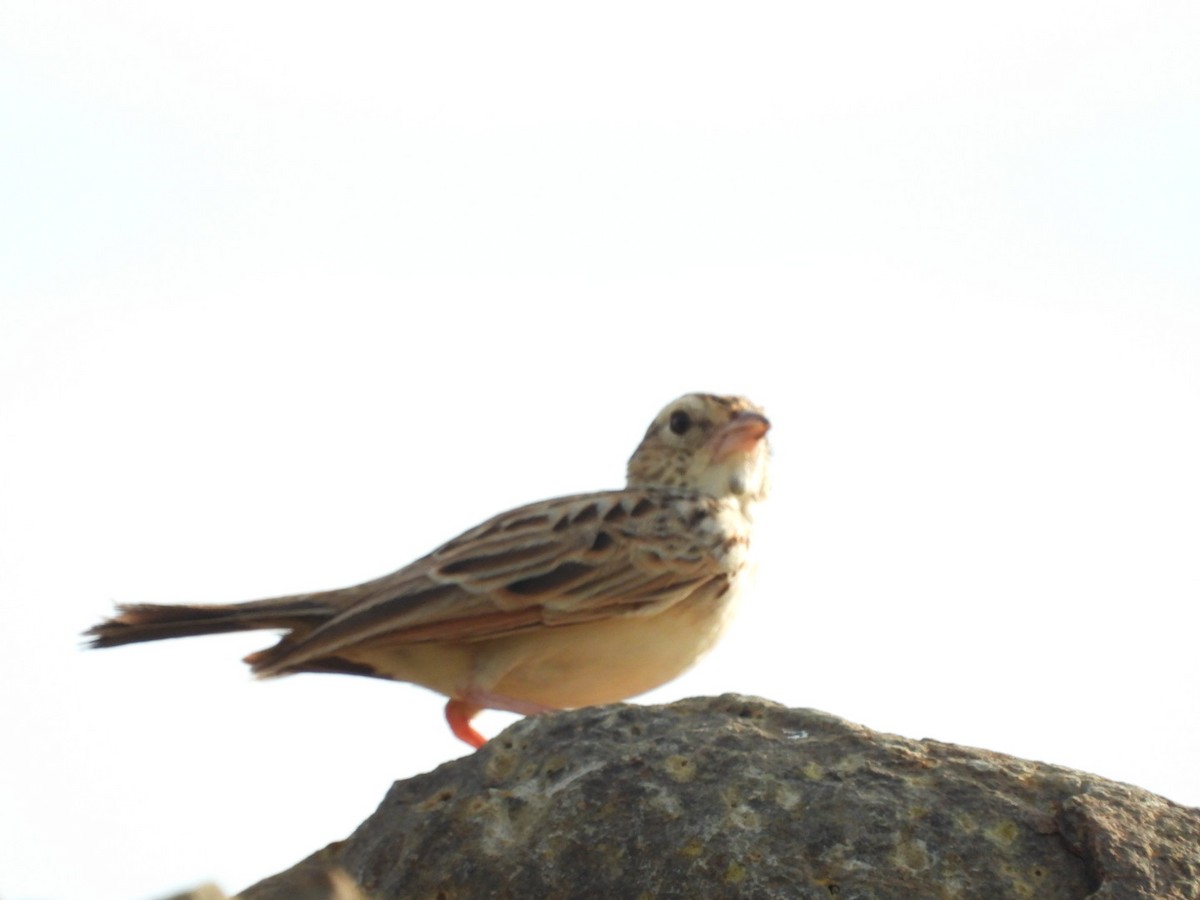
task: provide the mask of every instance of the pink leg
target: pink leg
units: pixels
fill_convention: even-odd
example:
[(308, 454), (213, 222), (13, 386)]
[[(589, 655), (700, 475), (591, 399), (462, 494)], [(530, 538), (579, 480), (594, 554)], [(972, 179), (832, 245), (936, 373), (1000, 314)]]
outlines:
[(457, 699), (450, 699), (445, 708), (445, 715), (448, 723), (454, 735), (479, 750), (488, 740), (470, 725), (471, 720), (483, 707)]
[(537, 715), (552, 711), (552, 708), (529, 702), (507, 698), (482, 692), (471, 691), (465, 699), (454, 698), (448, 701), (445, 708), (445, 716), (455, 736), (477, 749), (483, 746), (487, 741), (469, 722), (483, 709), (492, 709), (514, 713), (526, 716)]

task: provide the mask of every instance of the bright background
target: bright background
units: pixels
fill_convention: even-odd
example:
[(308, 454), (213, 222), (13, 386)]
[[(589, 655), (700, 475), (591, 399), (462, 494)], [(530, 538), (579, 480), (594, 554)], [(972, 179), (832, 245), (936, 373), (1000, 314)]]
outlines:
[(730, 638), (694, 672), (646, 699), (739, 691), (826, 710), (881, 730), (968, 744), (1077, 767), (1200, 805), (1200, 613), (1200, 6), (1187, 2), (846, 3), (352, 4), (9, 1), (0, 21), (0, 593), (6, 618), (0, 655), (0, 895), (7, 900), (152, 898), (212, 877), (232, 892), (351, 832), (391, 784), (465, 753), (441, 722), (441, 698), (408, 686), (314, 675), (256, 684), (238, 660), (270, 636), (238, 635), (85, 654), (77, 636), (119, 601), (226, 602), (353, 583), (390, 571), (498, 510), (543, 497), (620, 485), (624, 462), (659, 407), (689, 389), (748, 394), (772, 414), (776, 492), (762, 518), (761, 581)]

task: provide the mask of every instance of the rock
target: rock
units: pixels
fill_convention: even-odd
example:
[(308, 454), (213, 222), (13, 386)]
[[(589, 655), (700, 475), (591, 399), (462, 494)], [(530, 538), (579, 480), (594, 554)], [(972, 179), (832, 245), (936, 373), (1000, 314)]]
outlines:
[(758, 699), (729, 695), (658, 706), (598, 707), (521, 720), (474, 754), (394, 785), (377, 811), (345, 841), (242, 893), (244, 900), (302, 896), (285, 888), (300, 874), (311, 898), (349, 898), (355, 884), (367, 896), (381, 898), (821, 898), (904, 898), (1200, 898), (1200, 810), (1185, 808), (1145, 791), (1072, 770), (948, 744), (877, 733), (821, 712), (789, 709)]
[(368, 896), (345, 871), (338, 863), (338, 856), (345, 842), (334, 842), (284, 872), (260, 882), (238, 895), (239, 898), (253, 898), (257, 900), (368, 900)]

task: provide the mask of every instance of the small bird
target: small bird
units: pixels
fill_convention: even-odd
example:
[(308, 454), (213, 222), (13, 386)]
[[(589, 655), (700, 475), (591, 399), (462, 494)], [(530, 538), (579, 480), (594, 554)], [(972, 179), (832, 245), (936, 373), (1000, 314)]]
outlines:
[(348, 588), (226, 605), (120, 604), (115, 615), (86, 632), (94, 647), (244, 630), (285, 629), (277, 644), (244, 658), (258, 677), (306, 672), (346, 673), (414, 683), (449, 697), (444, 714), (454, 734), (477, 749), (487, 741), (470, 723), (483, 708), (526, 714), (616, 702), (648, 691), (680, 675), (714, 644), (726, 624), (746, 569), (754, 506), (766, 496), (769, 420), (745, 398), (694, 393), (675, 400), (657, 415), (627, 465), (627, 488), (545, 500), (495, 516), (392, 574)]

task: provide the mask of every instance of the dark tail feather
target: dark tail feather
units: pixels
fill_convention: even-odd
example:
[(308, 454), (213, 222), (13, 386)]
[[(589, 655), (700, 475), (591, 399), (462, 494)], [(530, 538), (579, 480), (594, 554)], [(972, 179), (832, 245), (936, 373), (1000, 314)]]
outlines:
[(133, 643), (183, 637), (260, 629), (287, 629), (307, 633), (332, 616), (335, 612), (327, 602), (301, 596), (230, 605), (169, 605), (147, 604), (118, 605), (117, 614), (84, 632), (92, 647), (104, 648)]

